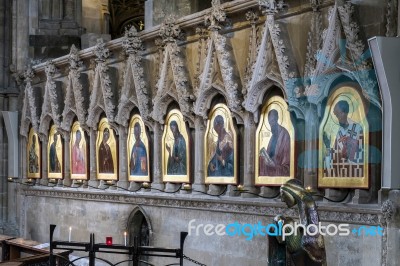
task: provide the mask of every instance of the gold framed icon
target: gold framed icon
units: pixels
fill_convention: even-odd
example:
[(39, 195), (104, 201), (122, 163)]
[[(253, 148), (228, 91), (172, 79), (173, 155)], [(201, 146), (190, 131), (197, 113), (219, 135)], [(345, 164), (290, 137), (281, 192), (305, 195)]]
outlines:
[(290, 113), (287, 105), (283, 98), (278, 96), (272, 96), (266, 103), (262, 109), (259, 124), (256, 131), (255, 178), (255, 185), (280, 186), (290, 179), (294, 178), (295, 172), (295, 133), (293, 125), (290, 118)]
[(129, 181), (140, 182), (150, 182), (149, 147), (149, 142), (148, 137), (146, 133), (146, 129), (142, 119), (140, 115), (136, 114), (131, 117), (129, 125), (127, 144), (128, 171), (129, 175)]
[(76, 180), (88, 180), (88, 144), (84, 130), (81, 127), (79, 122), (75, 121), (72, 126), (71, 130), (70, 143), (70, 159), (71, 179)]
[(205, 184), (237, 184), (238, 179), (237, 158), (238, 157), (237, 150), (237, 134), (230, 111), (225, 104), (216, 104), (209, 113), (209, 118), (207, 122), (207, 127), (205, 135), (204, 147), (205, 155), (204, 153)]
[(167, 114), (162, 141), (162, 162), (163, 182), (188, 183), (190, 182), (190, 164), (189, 141), (189, 137), (182, 113), (177, 109), (173, 109)]
[(57, 126), (52, 125), (49, 132), (48, 137), (48, 144), (47, 153), (48, 155), (47, 162), (48, 178), (59, 179), (63, 178), (63, 147), (62, 138), (61, 134), (57, 131)]
[(320, 127), (319, 136), (319, 166), (318, 187), (343, 188), (369, 188), (369, 163), (368, 159), (369, 147), (369, 127), (365, 112), (363, 100), (357, 90), (349, 86), (345, 86), (336, 90), (329, 98), (325, 109), (325, 113)]
[(28, 137), (27, 154), (27, 168), (28, 172), (27, 177), (30, 178), (40, 178), (41, 176), (41, 145), (37, 134), (32, 127), (30, 129)]
[(102, 118), (99, 123), (98, 130), (96, 145), (96, 155), (97, 161), (96, 166), (99, 180), (118, 180), (118, 168), (117, 145), (117, 141), (114, 130), (110, 126), (107, 118)]

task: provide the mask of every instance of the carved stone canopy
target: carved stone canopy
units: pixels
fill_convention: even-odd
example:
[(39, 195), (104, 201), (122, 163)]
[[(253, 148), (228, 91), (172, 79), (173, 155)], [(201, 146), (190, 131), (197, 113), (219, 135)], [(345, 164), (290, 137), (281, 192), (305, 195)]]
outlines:
[(126, 31), (123, 40), (123, 47), (128, 55), (124, 74), (122, 91), (121, 92), (121, 97), (119, 101), (117, 118), (116, 119), (119, 124), (127, 126), (128, 124), (130, 114), (133, 108), (138, 107), (140, 113), (143, 120), (146, 121), (150, 119), (150, 98), (144, 77), (144, 70), (142, 61), (142, 57), (139, 51), (144, 49), (136, 30), (133, 26), (130, 30)]
[(88, 115), (87, 124), (89, 127), (96, 128), (100, 117), (103, 112), (105, 113), (110, 123), (113, 123), (115, 118), (115, 114), (114, 114), (116, 106), (115, 101), (115, 92), (113, 89), (112, 84), (109, 73), (109, 68), (106, 63), (106, 61), (110, 55), (109, 49), (105, 47), (105, 45), (102, 39), (99, 39), (97, 44), (93, 52), (96, 56), (96, 67), (94, 71), (94, 77), (90, 100), (89, 111)]
[(185, 56), (178, 45), (177, 40), (181, 38), (182, 35), (179, 27), (177, 27), (172, 19), (169, 16), (160, 28), (160, 36), (162, 36), (164, 44), (165, 44), (158, 82), (156, 83), (157, 92), (153, 102), (154, 108), (151, 114), (152, 118), (160, 123), (164, 123), (164, 117), (167, 113), (168, 105), (173, 101), (177, 102), (185, 120), (188, 121), (190, 126), (194, 126), (194, 120), (192, 106), (193, 97), (192, 92), (192, 88), (185, 63)]
[(54, 76), (58, 71), (55, 65), (52, 61), (48, 61), (45, 66), (46, 80), (44, 91), (42, 111), (40, 119), (39, 134), (44, 134), (42, 135), (47, 136), (51, 122), (52, 120), (57, 127), (61, 127), (61, 113), (63, 109), (63, 96), (62, 89), (58, 82), (55, 81)]
[[(331, 9), (329, 13), (328, 26), (323, 32), (322, 37), (323, 42), (319, 50), (314, 53), (309, 53), (307, 57), (316, 57), (313, 65), (306, 65), (309, 73), (308, 84), (306, 84), (305, 93), (309, 102), (319, 105), (329, 94), (332, 88), (330, 84), (343, 75), (347, 76), (352, 80), (358, 83), (362, 89), (363, 96), (377, 106), (381, 108), (381, 102), (374, 70), (371, 62), (371, 58), (365, 56), (367, 46), (363, 38), (360, 37), (361, 31), (359, 24), (354, 15), (354, 5), (349, 1), (338, 1)], [(345, 39), (341, 38), (345, 35)]]

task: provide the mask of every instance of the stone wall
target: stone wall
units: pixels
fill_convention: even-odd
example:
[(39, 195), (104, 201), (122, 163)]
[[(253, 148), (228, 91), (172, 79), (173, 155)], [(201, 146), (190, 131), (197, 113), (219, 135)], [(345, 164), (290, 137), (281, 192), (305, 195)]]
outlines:
[[(21, 212), (25, 213), (26, 222), (23, 236), (43, 242), (49, 242), (49, 224), (56, 224), (55, 240), (67, 240), (69, 227), (72, 227), (72, 241), (89, 241), (89, 233), (95, 233), (97, 243), (105, 242), (105, 236), (112, 236), (114, 244), (124, 244), (123, 232), (127, 231), (129, 215), (139, 205), (151, 224), (150, 246), (175, 248), (179, 246), (179, 232), (188, 230), (189, 222), (194, 219), (193, 225), (204, 224), (228, 224), (237, 222), (241, 224), (256, 224), (260, 221), (264, 226), (271, 222), (274, 215), (280, 213), (296, 219), (297, 212), (286, 208), (282, 203), (273, 200), (257, 199), (245, 199), (226, 197), (214, 198), (209, 196), (193, 195), (189, 197), (181, 194), (169, 195), (158, 193), (135, 193), (109, 190), (105, 192), (91, 189), (42, 188), (24, 190), (20, 197), (24, 203)], [(207, 265), (267, 265), (268, 242), (265, 236), (256, 236), (251, 240), (246, 240), (246, 236), (206, 236), (202, 231), (197, 237), (192, 229), (192, 234), (187, 237), (184, 248), (186, 255)], [(375, 266), (382, 265), (382, 247), (387, 244), (382, 236), (355, 236), (351, 233), (350, 236), (324, 236), (328, 265), (364, 265)], [(319, 202), (320, 217), (324, 226), (330, 223), (349, 223), (351, 228), (362, 226), (377, 226), (382, 216), (380, 210), (360, 206), (344, 207), (340, 204), (330, 204)], [(150, 262), (160, 265), (177, 262), (173, 260), (151, 258)], [(101, 256), (115, 262), (124, 258), (102, 254)]]

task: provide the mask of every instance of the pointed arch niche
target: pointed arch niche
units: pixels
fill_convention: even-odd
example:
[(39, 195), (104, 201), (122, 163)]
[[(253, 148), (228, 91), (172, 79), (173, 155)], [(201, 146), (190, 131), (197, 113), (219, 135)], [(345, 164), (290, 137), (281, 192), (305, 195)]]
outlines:
[(129, 216), (127, 223), (127, 232), (129, 236), (127, 245), (132, 245), (134, 242), (134, 237), (138, 237), (140, 247), (141, 246), (150, 246), (152, 242), (153, 232), (152, 225), (149, 217), (140, 206), (136, 206), (132, 211)]

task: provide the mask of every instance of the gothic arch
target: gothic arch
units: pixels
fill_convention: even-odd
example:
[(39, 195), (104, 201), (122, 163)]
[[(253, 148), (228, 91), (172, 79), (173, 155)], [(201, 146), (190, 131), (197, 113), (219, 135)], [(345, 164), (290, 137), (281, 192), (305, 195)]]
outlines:
[[(210, 87), (206, 89), (201, 91), (198, 96), (194, 106), (194, 110), (195, 114), (202, 117), (203, 119), (207, 120), (208, 118), (208, 112), (211, 106), (212, 101), (216, 95), (221, 94), (225, 99), (227, 102), (228, 97), (227, 93), (222, 84), (218, 82), (219, 83), (213, 83)], [(237, 123), (239, 124), (243, 124), (243, 114), (230, 109), (230, 110), (232, 114), (235, 118)], [(229, 105), (227, 105), (228, 107), (229, 109)]]
[(147, 226), (148, 230), (149, 241), (148, 245), (152, 244), (153, 230), (152, 225), (149, 217), (145, 212), (141, 206), (135, 206), (129, 215), (126, 226), (126, 228), (130, 237), (133, 237), (137, 232), (138, 234), (138, 229), (141, 229), (141, 225), (144, 221)]
[(250, 91), (246, 94), (246, 99), (243, 104), (244, 108), (248, 111), (255, 114), (254, 118), (256, 122), (258, 119), (258, 111), (259, 107), (263, 104), (263, 99), (265, 94), (270, 90), (275, 87), (279, 88), (282, 92), (284, 97), (283, 97), (287, 102), (287, 96), (286, 92), (282, 87), (281, 83), (277, 80), (275, 80), (271, 78), (266, 77), (260, 81), (255, 84)]

